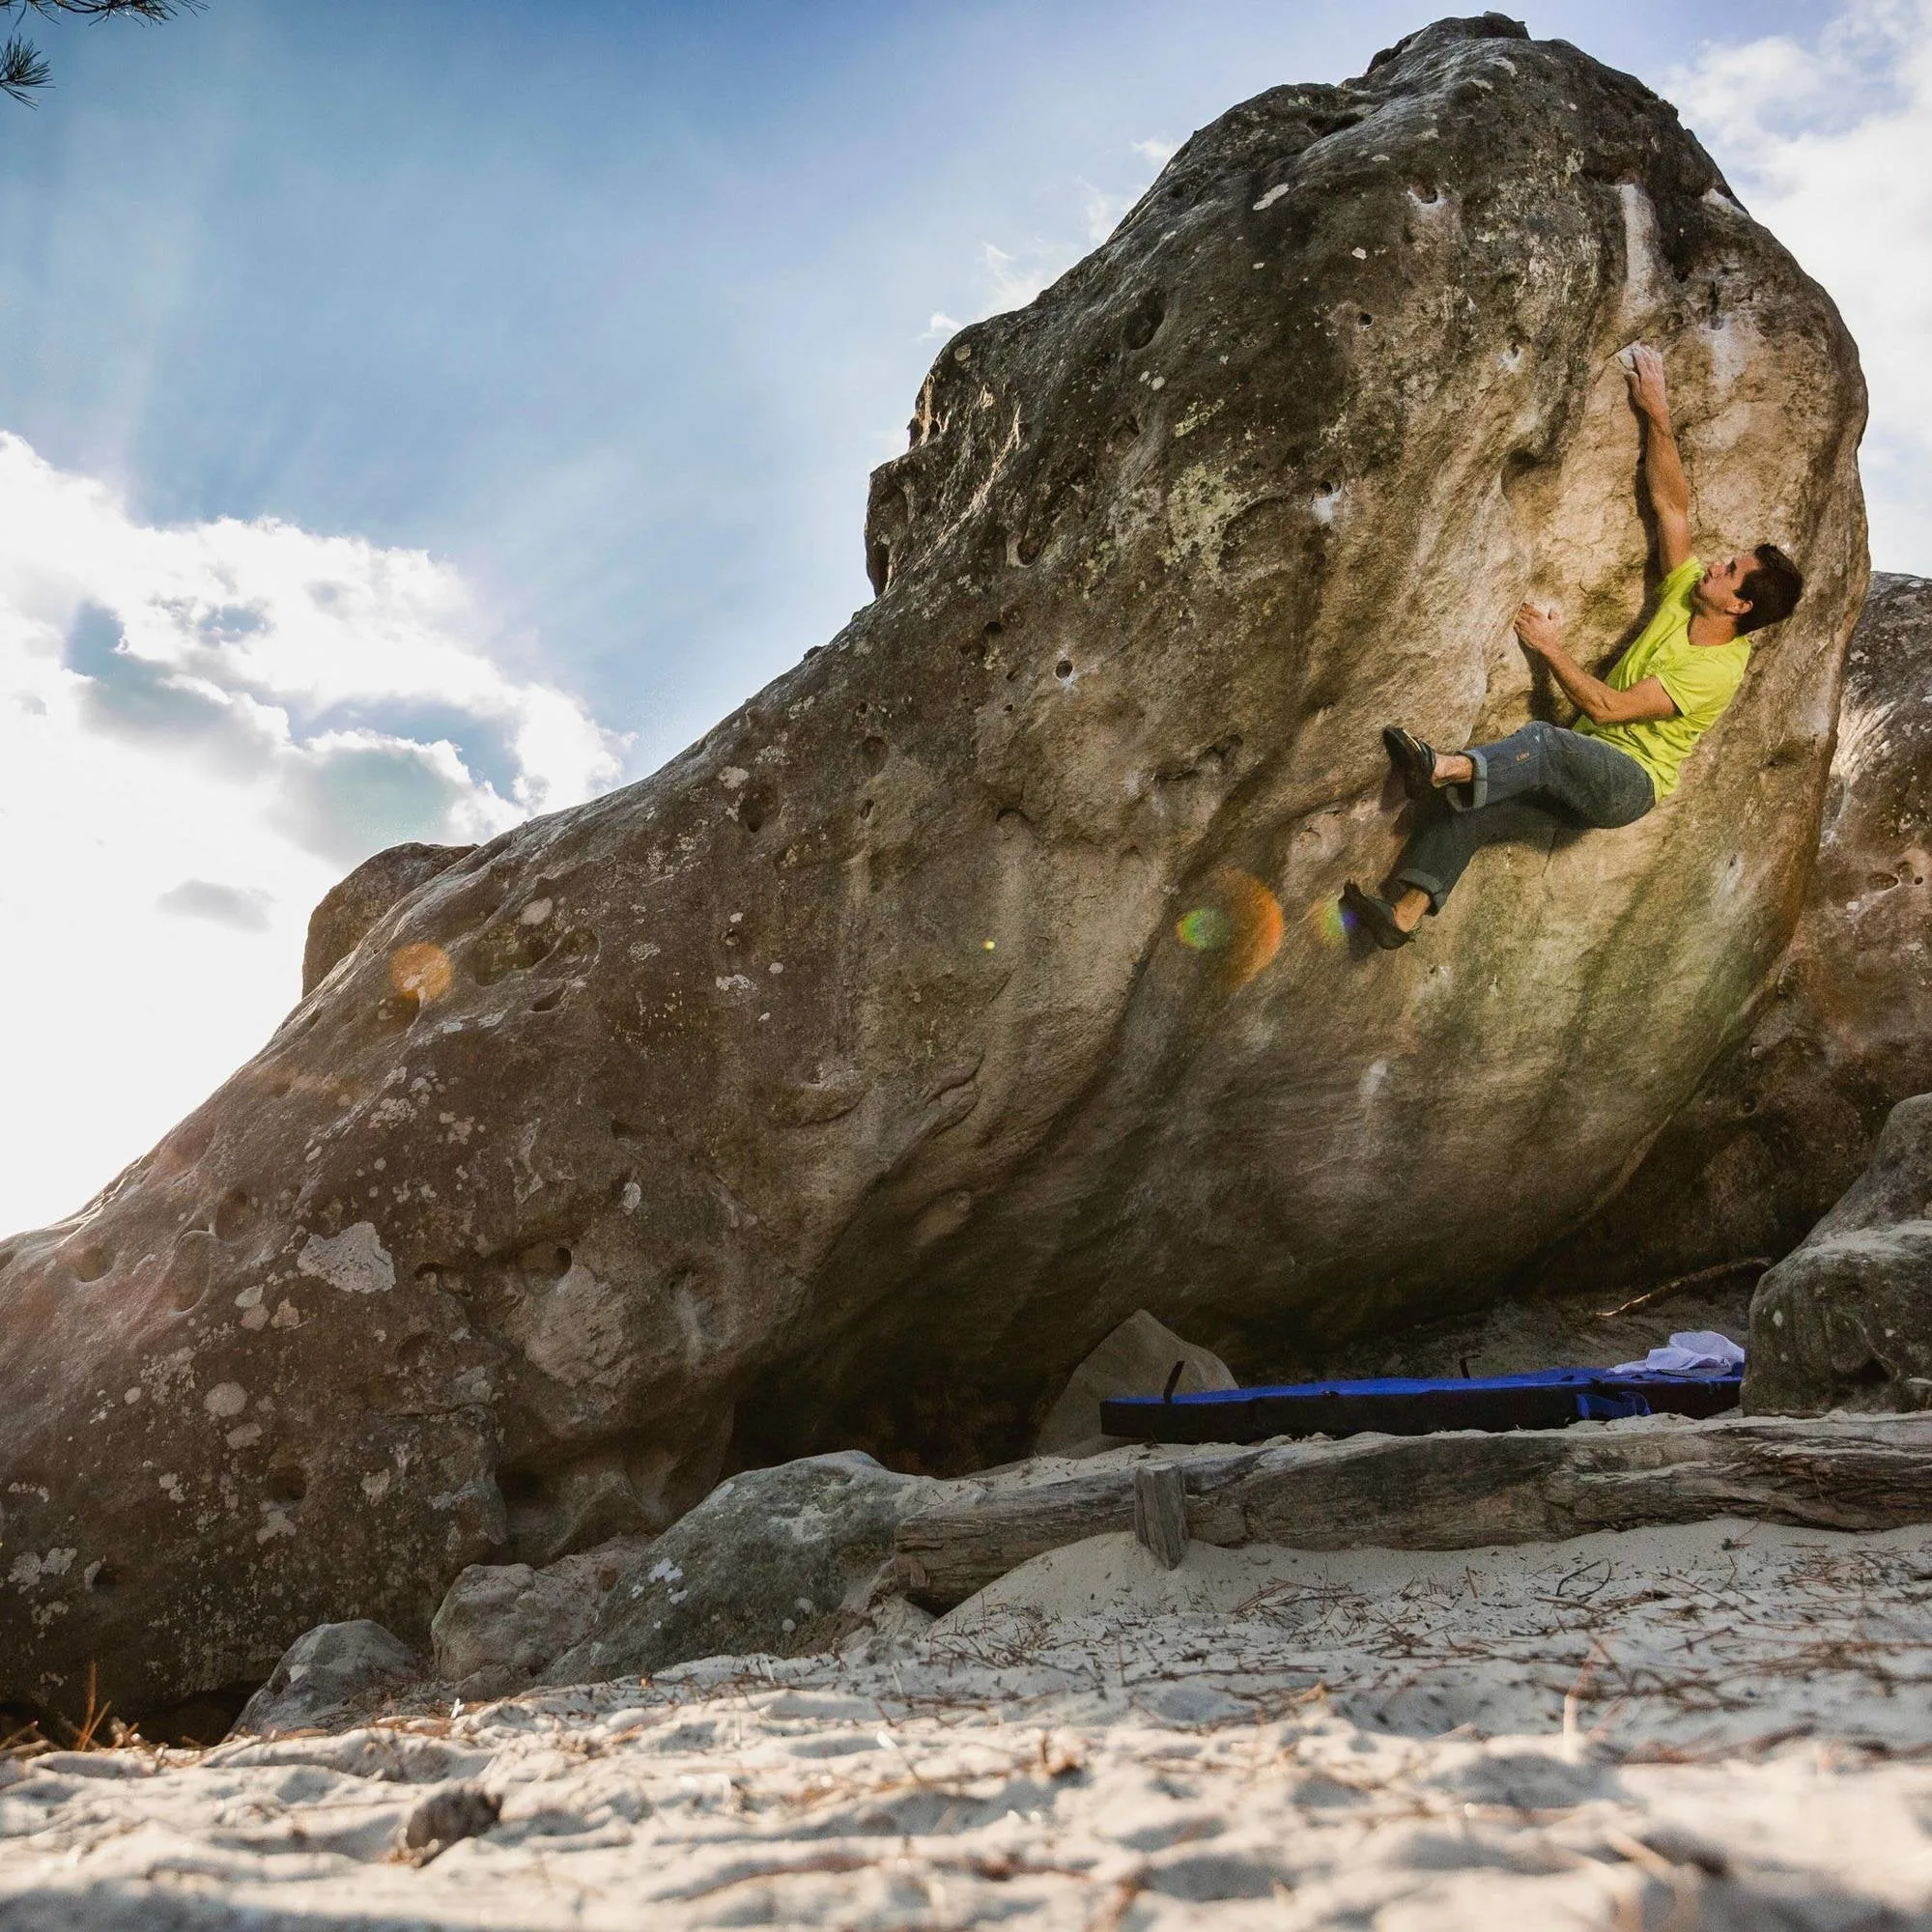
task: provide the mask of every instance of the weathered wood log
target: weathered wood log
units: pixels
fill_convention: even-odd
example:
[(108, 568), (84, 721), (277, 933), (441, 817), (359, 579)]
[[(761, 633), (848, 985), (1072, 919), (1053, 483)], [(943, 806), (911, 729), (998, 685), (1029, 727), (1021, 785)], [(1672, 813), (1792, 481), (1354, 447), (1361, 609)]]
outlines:
[(1168, 1460), (1135, 1464), (1133, 1472), (1134, 1528), (1136, 1539), (1151, 1552), (1163, 1569), (1172, 1570), (1183, 1560), (1189, 1534), (1184, 1486), (1178, 1466)]
[[(1823, 1418), (1728, 1417), (1703, 1422), (1490, 1435), (1473, 1433), (1174, 1451), (1192, 1537), (1228, 1548), (1259, 1540), (1308, 1549), (1369, 1547), (1452, 1548), (1560, 1539), (1595, 1531), (1700, 1520), (1726, 1515), (1834, 1529), (1878, 1529), (1932, 1520), (1932, 1414)], [(895, 1533), (896, 1567), (908, 1592), (928, 1608), (947, 1609), (1031, 1557), (1094, 1534), (1134, 1527), (1136, 1463), (1121, 1461), (1056, 1482), (987, 1487), (909, 1519)]]

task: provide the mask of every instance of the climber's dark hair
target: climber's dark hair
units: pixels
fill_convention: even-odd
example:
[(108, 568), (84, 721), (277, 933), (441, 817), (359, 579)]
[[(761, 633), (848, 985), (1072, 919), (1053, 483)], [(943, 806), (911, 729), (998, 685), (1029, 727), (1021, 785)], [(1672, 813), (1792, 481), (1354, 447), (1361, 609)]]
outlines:
[(1754, 548), (1755, 563), (1740, 582), (1737, 595), (1748, 602), (1751, 608), (1737, 620), (1738, 634), (1747, 634), (1783, 619), (1796, 608), (1804, 589), (1804, 578), (1792, 560), (1776, 545), (1765, 543)]

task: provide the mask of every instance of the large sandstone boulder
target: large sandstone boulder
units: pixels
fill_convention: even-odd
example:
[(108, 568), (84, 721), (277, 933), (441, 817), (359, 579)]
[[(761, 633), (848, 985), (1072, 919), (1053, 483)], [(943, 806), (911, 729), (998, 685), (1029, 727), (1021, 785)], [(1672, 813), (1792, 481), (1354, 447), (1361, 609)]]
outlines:
[(1524, 1287), (1585, 1292), (1596, 1302), (1731, 1263), (1776, 1260), (1791, 1252), (1865, 1168), (1891, 1107), (1932, 1088), (1932, 582), (1906, 576), (1877, 576), (1851, 642), (1816, 867), (1796, 933), (1741, 1037), (1716, 1061), (1692, 1100), (1671, 1120), (1617, 1198), (1525, 1270)]
[[(860, 1441), (912, 1467), (971, 1466), (1018, 1445), (1036, 1400), (1139, 1306), (1240, 1364), (1476, 1301), (1608, 1191), (1689, 1094), (1792, 930), (1815, 843), (1845, 636), (1864, 585), (1857, 355), (1829, 299), (1738, 204), (1667, 103), (1571, 48), (1488, 16), (1413, 35), (1357, 82), (1271, 89), (1194, 136), (1109, 242), (1024, 310), (961, 331), (920, 392), (909, 451), (875, 477), (866, 545), (878, 596), (846, 629), (646, 782), (501, 836), (390, 908), (250, 1064), (74, 1219), (0, 1247), (0, 1694), (78, 1703), (92, 1660), (119, 1709), (263, 1676), (289, 1639), (321, 1621), (372, 1617), (413, 1645), (465, 1565), (530, 1562), (668, 1523), (735, 1465)], [(1391, 715), (1447, 744), (1495, 733), (1549, 708), (1509, 629), (1525, 594), (1559, 599), (1584, 647), (1606, 657), (1643, 597), (1647, 554), (1618, 349), (1644, 337), (1670, 367), (1703, 543), (1783, 542), (1812, 585), (1671, 802), (1629, 831), (1487, 855), (1421, 945), (1369, 956), (1333, 923), (1342, 879), (1386, 867), (1401, 837), (1377, 731)]]
[(1743, 1406), (1754, 1412), (1820, 1414), (1835, 1409), (1891, 1411), (1932, 1408), (1932, 1093), (1901, 1102), (1889, 1116), (1868, 1169), (1796, 1251), (1762, 1278), (1752, 1303)]

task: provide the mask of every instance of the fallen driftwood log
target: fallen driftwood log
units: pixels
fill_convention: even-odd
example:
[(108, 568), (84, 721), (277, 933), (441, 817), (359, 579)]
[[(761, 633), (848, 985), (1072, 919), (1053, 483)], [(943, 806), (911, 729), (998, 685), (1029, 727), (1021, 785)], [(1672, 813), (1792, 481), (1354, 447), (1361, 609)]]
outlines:
[[(1816, 1527), (1874, 1529), (1932, 1520), (1932, 1414), (1813, 1419), (1747, 1417), (1492, 1435), (1463, 1432), (1419, 1437), (1358, 1436), (1335, 1442), (1170, 1450), (1185, 1488), (1187, 1535), (1225, 1548), (1257, 1541), (1315, 1549), (1361, 1547), (1453, 1548), (1561, 1539), (1594, 1531), (1699, 1520), (1726, 1514)], [(895, 1531), (894, 1561), (900, 1588), (927, 1609), (948, 1609), (1033, 1556), (1088, 1536), (1135, 1527), (1135, 1462), (1125, 1459), (1057, 1481), (982, 1489), (907, 1519)]]

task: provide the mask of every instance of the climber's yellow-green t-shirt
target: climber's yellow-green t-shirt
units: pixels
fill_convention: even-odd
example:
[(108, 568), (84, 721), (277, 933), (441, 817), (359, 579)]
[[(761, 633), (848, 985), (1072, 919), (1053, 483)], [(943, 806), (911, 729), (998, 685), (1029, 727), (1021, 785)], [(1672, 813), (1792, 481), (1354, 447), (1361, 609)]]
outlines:
[(1751, 652), (1747, 637), (1720, 645), (1693, 646), (1688, 635), (1692, 613), (1690, 591), (1703, 575), (1704, 565), (1693, 555), (1669, 574), (1661, 587), (1658, 607), (1641, 633), (1605, 679), (1614, 690), (1627, 691), (1648, 676), (1656, 676), (1676, 706), (1676, 716), (1604, 726), (1580, 718), (1574, 728), (1601, 739), (1635, 759), (1648, 773), (1660, 802), (1677, 789), (1679, 770), (1703, 734), (1721, 717), (1742, 683)]

